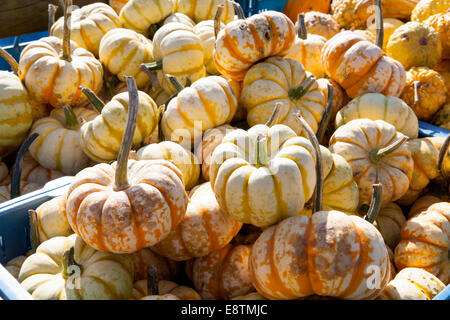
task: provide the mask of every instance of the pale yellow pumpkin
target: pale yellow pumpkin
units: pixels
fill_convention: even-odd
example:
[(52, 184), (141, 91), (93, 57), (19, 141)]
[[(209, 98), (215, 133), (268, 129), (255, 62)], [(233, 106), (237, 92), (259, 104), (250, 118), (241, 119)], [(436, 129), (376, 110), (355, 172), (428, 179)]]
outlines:
[(305, 119), (314, 132), (317, 132), (320, 121), (325, 110), (326, 99), (318, 87), (317, 81), (310, 73), (306, 71), (301, 63), (293, 59), (277, 57), (272, 57), (251, 67), (245, 76), (241, 96), (241, 103), (247, 110), (247, 121), (250, 126), (258, 124), (262, 124), (269, 120), (276, 103), (282, 103), (277, 121), (277, 123), (286, 125), (293, 129), (297, 134), (301, 134), (302, 130), (294, 115), (299, 112)]
[[(386, 50), (388, 42), (395, 30), (404, 24), (401, 20), (393, 18), (387, 18), (383, 19), (383, 28), (384, 32), (383, 43), (383, 50), (387, 51)], [(374, 37), (375, 39), (376, 33), (376, 23), (369, 25), (367, 29)]]
[(47, 240), (54, 237), (61, 236), (65, 237), (74, 234), (72, 230), (67, 219), (66, 212), (65, 203), (66, 205), (66, 199), (65, 194), (54, 198), (46, 202), (41, 205), (35, 210), (36, 214), (38, 231), (39, 237), (39, 242), (42, 243)]
[(21, 175), (21, 179), (25, 181), (39, 184), (43, 185), (50, 181), (64, 176), (63, 172), (47, 169), (40, 165), (37, 161), (33, 159), (29, 152), (26, 152), (23, 158), (21, 168), (22, 168)]
[(308, 34), (313, 34), (322, 36), (326, 38), (327, 40), (331, 38), (335, 35), (340, 32), (340, 26), (333, 17), (332, 15), (321, 12), (315, 11), (310, 11), (305, 13), (305, 23)]
[(183, 13), (175, 12), (164, 19), (163, 24), (164, 25), (169, 23), (176, 22), (184, 24), (193, 28), (196, 24), (191, 18), (184, 14)]
[[(99, 45), (102, 38), (107, 32), (113, 29), (121, 27), (121, 23), (117, 14), (111, 7), (106, 4), (99, 2), (95, 3), (89, 4), (77, 9), (73, 10), (71, 14), (71, 38), (76, 44), (92, 53), (98, 57)], [(64, 17), (61, 17), (55, 22), (51, 28), (50, 33), (51, 36), (55, 36), (62, 39), (63, 37), (64, 21)]]
[[(215, 39), (214, 20), (206, 20), (200, 22), (192, 28), (197, 35), (200, 39), (203, 50), (204, 56), (204, 63), (206, 68), (206, 72), (211, 75), (219, 75), (219, 72), (216, 67), (213, 57), (214, 48), (216, 40)], [(226, 27), (224, 23), (220, 23), (219, 31)]]
[[(19, 192), (21, 196), (22, 195), (41, 189), (44, 185), (34, 183), (30, 183), (25, 181), (21, 181), (20, 184), (20, 188)], [(0, 186), (0, 203), (7, 202), (5, 201), (11, 200), (11, 184), (9, 184), (4, 186)]]
[(175, 0), (175, 11), (182, 13), (188, 16), (192, 19), (197, 23), (206, 20), (213, 20), (215, 16), (217, 9), (217, 5), (223, 5), (224, 9), (222, 14), (220, 18), (221, 21), (226, 24), (234, 20), (235, 13), (234, 8), (232, 1), (228, 0)]
[(400, 241), (401, 239), (401, 230), (403, 226), (406, 222), (406, 219), (401, 208), (395, 203), (392, 202), (385, 205), (381, 208), (379, 213), (374, 223), (374, 224), (380, 232), (387, 246), (394, 250), (396, 246)]

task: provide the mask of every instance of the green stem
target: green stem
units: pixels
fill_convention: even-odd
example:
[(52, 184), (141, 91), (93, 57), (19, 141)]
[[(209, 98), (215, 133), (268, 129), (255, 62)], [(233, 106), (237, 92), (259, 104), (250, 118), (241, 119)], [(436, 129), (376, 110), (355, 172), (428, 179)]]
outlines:
[(258, 167), (261, 166), (266, 166), (268, 161), (267, 141), (267, 137), (263, 136), (264, 135), (259, 135), (256, 140), (256, 164)]
[(65, 0), (64, 3), (64, 19), (63, 40), (63, 51), (62, 58), (67, 61), (71, 62), (70, 47), (70, 37), (71, 29), (70, 31), (71, 25), (72, 4), (72, 0)]
[(374, 4), (376, 7), (375, 12), (376, 10), (375, 22), (376, 20), (376, 42), (377, 46), (381, 49), (383, 49), (384, 35), (384, 27), (382, 7), (382, 0), (374, 0)]
[(150, 265), (147, 269), (147, 287), (148, 295), (159, 295), (159, 276), (157, 270), (154, 266)]
[(71, 107), (67, 105), (63, 107), (66, 122), (65, 123), (65, 128), (71, 130), (77, 130), (80, 126), (80, 122), (79, 122), (75, 113)]
[(299, 39), (306, 40), (307, 38), (307, 31), (305, 23), (305, 17), (304, 13), (300, 13), (298, 16), (298, 26), (297, 35)]
[(22, 166), (22, 161), (25, 154), (29, 147), (39, 135), (38, 133), (32, 133), (22, 144), (19, 149), (17, 153), (16, 159), (14, 163), (13, 168), (11, 182), (11, 189), (10, 198), (13, 199), (20, 196), (20, 186)]
[(158, 61), (156, 61), (148, 63), (143, 64), (144, 66), (150, 70), (162, 70), (163, 64), (162, 60)]
[(223, 13), (224, 7), (224, 5), (218, 5), (217, 8), (216, 14), (214, 20), (214, 28), (215, 38), (216, 40), (219, 32), (220, 32), (221, 22), (221, 17)]
[(53, 26), (55, 22), (55, 18), (56, 12), (58, 8), (59, 7), (53, 4), (48, 4), (48, 32), (51, 36), (51, 32), (52, 26)]
[(89, 101), (97, 110), (100, 114), (103, 108), (104, 108), (105, 104), (92, 90), (86, 87), (80, 86), (79, 88)]
[(184, 88), (184, 87), (175, 76), (168, 74), (166, 76), (168, 80), (169, 80), (171, 84), (175, 89), (177, 92), (177, 93), (181, 92)]
[(299, 112), (295, 116), (298, 121), (299, 121), (303, 131), (305, 132), (308, 138), (312, 144), (314, 148), (316, 156), (316, 162), (315, 166), (316, 176), (316, 187), (315, 191), (313, 208), (312, 212), (314, 213), (322, 210), (323, 206), (323, 169), (322, 156), (320, 148), (320, 145), (314, 132), (306, 121)]
[[(444, 181), (447, 182), (449, 181), (449, 177), (446, 171), (443, 167), (445, 157), (450, 146), (450, 134), (448, 134), (439, 152), (438, 163), (438, 168), (442, 177), (443, 177)], [(450, 157), (450, 153), (448, 156)]]
[(278, 102), (275, 106), (271, 115), (269, 119), (265, 124), (266, 126), (270, 127), (275, 124), (276, 124), (278, 119), (280, 110), (282, 106), (282, 103)]
[(394, 142), (390, 145), (384, 148), (372, 150), (369, 155), (370, 161), (375, 164), (379, 163), (384, 157), (390, 154), (396, 150), (405, 143), (408, 139), (408, 137), (404, 136)]
[(319, 142), (322, 142), (323, 138), (328, 127), (332, 111), (332, 108), (334, 96), (334, 89), (332, 85), (328, 84), (327, 85), (327, 102), (325, 111), (323, 115), (316, 135)]
[(238, 19), (240, 19), (245, 20), (246, 18), (243, 10), (239, 3), (233, 1), (233, 5), (235, 13), (238, 17)]
[(374, 184), (373, 187), (373, 192), (371, 201), (370, 206), (367, 213), (364, 218), (367, 222), (373, 223), (377, 218), (381, 208), (382, 202), (382, 185), (380, 184)]
[(290, 89), (288, 93), (290, 99), (293, 100), (297, 100), (303, 97), (308, 91), (313, 84), (316, 78), (312, 75), (308, 76), (305, 80), (298, 88), (294, 89)]
[(115, 190), (122, 190), (128, 188), (129, 184), (127, 178), (127, 173), (128, 157), (131, 149), (136, 126), (139, 104), (139, 98), (136, 83), (133, 77), (129, 77), (125, 77), (128, 89), (129, 99), (128, 116), (127, 120), (126, 127), (120, 150), (118, 156), (117, 164), (115, 174)]
[(1, 47), (0, 48), (0, 55), (3, 59), (7, 60), (6, 61), (10, 66), (12, 70), (15, 74), (18, 74), (18, 70), (19, 66), (17, 61), (15, 60), (13, 56), (9, 54), (6, 50)]
[(140, 66), (140, 70), (142, 71), (151, 79), (152, 87), (153, 90), (157, 88), (159, 83), (157, 77), (146, 65), (147, 64), (141, 64)]

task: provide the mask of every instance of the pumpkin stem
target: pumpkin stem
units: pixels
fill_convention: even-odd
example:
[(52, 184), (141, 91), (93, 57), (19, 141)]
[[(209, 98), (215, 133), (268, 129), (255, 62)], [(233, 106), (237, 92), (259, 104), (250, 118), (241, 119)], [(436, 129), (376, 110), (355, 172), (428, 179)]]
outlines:
[(34, 210), (29, 210), (28, 213), (29, 213), (30, 235), (32, 251), (35, 252), (40, 243), (39, 240), (39, 236), (38, 221), (37, 212)]
[(224, 7), (224, 5), (218, 5), (217, 8), (216, 14), (214, 20), (214, 27), (215, 39), (217, 39), (217, 36), (220, 31), (221, 21), (220, 19), (223, 13)]
[(150, 265), (147, 269), (147, 287), (148, 295), (159, 295), (159, 276), (157, 270), (154, 266)]
[(331, 115), (334, 96), (334, 89), (332, 85), (328, 84), (327, 85), (327, 102), (325, 111), (323, 115), (316, 135), (319, 142), (322, 142), (323, 138), (328, 127), (329, 122)]
[(415, 81), (413, 82), (414, 94), (414, 104), (418, 104), (420, 101), (419, 93), (419, 89), (421, 85), (421, 82), (419, 81)]
[(382, 202), (381, 203), (382, 197), (382, 185), (378, 183), (373, 185), (373, 192), (371, 201), (370, 206), (367, 213), (364, 217), (365, 220), (371, 223), (373, 223), (377, 218), (380, 211)]
[(13, 199), (20, 196), (20, 184), (21, 180), (22, 162), (24, 156), (29, 147), (33, 142), (39, 135), (37, 132), (30, 134), (22, 144), (19, 149), (17, 153), (16, 159), (14, 163), (13, 168), (11, 182), (11, 187), (10, 198)]
[(256, 164), (258, 167), (261, 166), (266, 166), (268, 161), (267, 139), (268, 138), (262, 135), (258, 135), (256, 141)]
[(438, 163), (438, 168), (442, 177), (443, 177), (444, 181), (448, 182), (449, 178), (447, 173), (446, 170), (444, 170), (443, 166), (445, 157), (450, 146), (450, 134), (448, 134), (439, 152)]
[(305, 21), (305, 17), (304, 13), (300, 13), (298, 16), (298, 27), (297, 34), (299, 39), (306, 40), (307, 38), (307, 31)]
[(383, 49), (384, 35), (384, 24), (383, 19), (382, 4), (382, 0), (374, 0), (374, 4), (376, 7), (375, 11), (376, 17), (375, 15), (376, 27), (376, 42), (377, 46), (381, 49)]
[(117, 165), (115, 175), (115, 190), (122, 190), (128, 188), (129, 184), (127, 178), (127, 173), (128, 157), (132, 146), (136, 125), (138, 113), (139, 103), (139, 98), (136, 83), (133, 77), (129, 77), (125, 77), (128, 89), (129, 99), (128, 115), (127, 120), (126, 127), (120, 150), (118, 156)]
[(266, 126), (270, 127), (275, 124), (276, 124), (279, 116), (280, 108), (282, 107), (282, 103), (278, 102), (275, 106), (271, 115), (269, 119), (265, 124)]
[(166, 77), (170, 82), (173, 87), (174, 87), (178, 94), (180, 92), (184, 89), (184, 87), (175, 76), (168, 74), (167, 73)]
[(0, 48), (0, 55), (10, 66), (12, 70), (15, 74), (18, 74), (19, 65), (18, 63), (11, 54), (9, 54), (6, 50), (1, 47)]
[(390, 154), (396, 150), (405, 143), (408, 139), (408, 137), (404, 136), (403, 136), (385, 148), (377, 149), (372, 150), (369, 155), (370, 161), (375, 164), (379, 163), (384, 157)]
[(238, 2), (232, 1), (235, 13), (238, 17), (238, 19), (246, 20), (245, 14), (242, 8)]
[(156, 61), (148, 63), (142, 64), (147, 68), (150, 70), (162, 70), (163, 64), (162, 60), (158, 61)]
[(103, 108), (104, 108), (105, 104), (92, 90), (86, 87), (80, 86), (79, 88), (89, 101), (97, 110), (100, 114)]
[(166, 105), (164, 104), (160, 106), (159, 105), (158, 112), (158, 142), (162, 142), (166, 140), (165, 139), (162, 128), (161, 123), (163, 116), (164, 113), (166, 109)]
[(57, 11), (58, 8), (59, 7), (53, 4), (48, 4), (48, 33), (51, 34), (51, 30), (53, 25), (55, 22), (56, 11)]
[(70, 249), (65, 252), (64, 251), (63, 259), (62, 263), (63, 269), (62, 275), (64, 279), (68, 279), (72, 274), (74, 272), (69, 273), (69, 268), (72, 266), (76, 266), (80, 271), (80, 275), (82, 271), (82, 266), (77, 263), (76, 262), (74, 256), (74, 247), (71, 247)]
[(141, 64), (140, 66), (140, 70), (142, 71), (151, 79), (152, 87), (153, 90), (157, 88), (159, 83), (156, 75), (152, 72), (150, 68), (148, 68), (145, 64)]
[(289, 90), (288, 95), (291, 100), (297, 100), (303, 97), (308, 91), (313, 84), (315, 80), (315, 78), (312, 74), (305, 79), (305, 80), (298, 88)]
[(65, 128), (71, 130), (77, 130), (80, 126), (80, 122), (79, 122), (75, 113), (71, 107), (67, 105), (63, 107), (64, 112), (66, 121), (65, 124)]
[(314, 213), (322, 210), (323, 206), (323, 169), (322, 156), (319, 143), (317, 138), (315, 134), (305, 119), (301, 115), (299, 111), (294, 117), (299, 121), (303, 131), (306, 132), (308, 138), (312, 144), (314, 148), (316, 156), (315, 170), (316, 172), (316, 187), (314, 195), (314, 201), (312, 211)]
[(70, 41), (71, 43), (70, 37), (71, 29), (70, 31), (71, 25), (72, 4), (72, 0), (65, 0), (64, 3), (64, 19), (63, 40), (63, 48), (62, 46), (63, 51), (62, 58), (67, 61), (71, 62), (70, 47)]

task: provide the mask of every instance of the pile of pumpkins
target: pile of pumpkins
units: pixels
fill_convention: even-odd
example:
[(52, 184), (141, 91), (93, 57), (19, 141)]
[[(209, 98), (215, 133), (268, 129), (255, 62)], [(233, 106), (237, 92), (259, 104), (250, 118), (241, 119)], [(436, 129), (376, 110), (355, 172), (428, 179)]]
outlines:
[(6, 164), (0, 165), (4, 200), (39, 188), (48, 181), (68, 174), (75, 177), (67, 192), (29, 212), (37, 242), (26, 256), (16, 257), (5, 266), (35, 299), (116, 299), (171, 300), (224, 299), (252, 300), (273, 299), (431, 299), (450, 283), (450, 162), (449, 137), (418, 138), (418, 119), (450, 129), (450, 0), (288, 0), (284, 12), (266, 11), (246, 18), (238, 3), (228, 0), (114, 0), (71, 10), (72, 0), (63, 0), (64, 16), (54, 22), (50, 13), (50, 36), (28, 44), (17, 62), (2, 51), (14, 72), (0, 72), (0, 144), (2, 157), (19, 149), (11, 180)]

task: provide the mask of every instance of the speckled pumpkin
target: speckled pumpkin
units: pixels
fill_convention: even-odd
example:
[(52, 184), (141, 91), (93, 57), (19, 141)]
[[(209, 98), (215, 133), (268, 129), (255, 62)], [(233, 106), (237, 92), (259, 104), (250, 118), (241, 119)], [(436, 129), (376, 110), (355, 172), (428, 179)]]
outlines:
[(427, 121), (431, 119), (434, 115), (446, 101), (446, 97), (447, 89), (443, 77), (437, 72), (426, 67), (413, 67), (407, 73), (406, 85), (402, 94), (401, 97), (415, 112), (419, 120)]
[(449, 240), (450, 238), (450, 202), (441, 202), (432, 205), (425, 211), (407, 221), (402, 230), (402, 239), (395, 249), (395, 264), (399, 270), (410, 267), (415, 267), (423, 269), (433, 274), (437, 277), (447, 286), (450, 281), (450, 260), (448, 253), (450, 246)]
[(349, 163), (352, 168), (354, 178), (359, 188), (359, 198), (360, 204), (369, 204), (372, 197), (372, 186), (375, 182), (382, 184), (382, 205), (395, 201), (405, 194), (408, 189), (413, 173), (414, 162), (412, 158), (411, 153), (407, 146), (403, 144), (396, 148), (391, 149), (391, 152), (384, 155), (376, 156), (383, 148), (390, 147), (401, 139), (406, 140), (406, 136), (396, 130), (394, 126), (382, 120), (357, 119), (351, 121), (337, 129), (330, 140), (330, 151), (340, 155)]
[[(216, 40), (215, 39), (214, 20), (206, 20), (202, 21), (193, 27), (194, 31), (200, 39), (203, 50), (204, 56), (204, 63), (206, 68), (206, 72), (210, 75), (220, 75), (217, 69), (213, 58), (214, 48)], [(220, 30), (225, 28), (225, 24), (221, 23), (219, 29)]]
[[(24, 289), (28, 291), (34, 299), (43, 300), (117, 300), (130, 299), (132, 295), (133, 277), (133, 265), (128, 255), (118, 255), (97, 251), (84, 243), (76, 234), (66, 237), (55, 237), (44, 242), (36, 249), (36, 253), (29, 256), (23, 263), (18, 279)], [(79, 271), (77, 279), (72, 279), (71, 274)], [(72, 256), (68, 253), (72, 250)]]
[(125, 76), (133, 76), (139, 88), (143, 88), (149, 85), (151, 82), (150, 78), (140, 69), (140, 64), (154, 61), (153, 54), (153, 45), (151, 41), (135, 31), (122, 28), (116, 28), (106, 33), (101, 40), (99, 48), (99, 58), (107, 70), (118, 77), (123, 82)]
[(197, 292), (206, 300), (227, 300), (250, 293), (254, 290), (250, 277), (248, 260), (252, 249), (252, 245), (235, 245), (229, 244), (221, 249), (213, 252), (206, 256), (194, 259), (192, 269), (192, 281)]
[(215, 63), (219, 72), (228, 78), (236, 80), (243, 80), (248, 69), (255, 63), (265, 58), (278, 55), (283, 56), (289, 51), (295, 39), (295, 28), (293, 23), (287, 16), (282, 13), (273, 11), (268, 11), (254, 15), (244, 20), (236, 20), (227, 24), (225, 28), (219, 32), (216, 42), (214, 56)]
[(397, 130), (410, 138), (417, 138), (419, 125), (417, 117), (414, 112), (404, 101), (399, 98), (384, 95), (376, 93), (367, 93), (356, 98), (351, 101), (337, 113), (335, 121), (336, 129), (354, 119), (363, 118), (374, 120), (383, 120), (393, 125)]
[(142, 34), (146, 35), (148, 30), (151, 25), (156, 24), (164, 20), (168, 16), (174, 12), (175, 6), (175, 0), (129, 0), (122, 8), (119, 15), (121, 22), (125, 28), (130, 29)]
[(167, 237), (151, 248), (156, 252), (173, 260), (180, 261), (188, 260), (192, 258), (205, 256), (214, 251), (225, 247), (241, 229), (242, 223), (235, 220), (222, 210), (219, 205), (211, 188), (211, 184), (209, 182), (199, 185), (190, 192), (190, 200), (184, 218), (175, 230), (170, 233)]
[(170, 141), (163, 141), (163, 142), (151, 144), (140, 148), (137, 152), (137, 160), (155, 160), (162, 159), (172, 161), (174, 165), (176, 165), (183, 175), (183, 179), (186, 190), (190, 190), (196, 185), (200, 175), (200, 163), (196, 156), (178, 144)]
[(224, 78), (217, 76), (211, 76), (201, 79), (195, 82), (189, 87), (184, 88), (177, 96), (169, 102), (161, 120), (162, 131), (166, 139), (177, 142), (182, 138), (183, 140), (183, 145), (190, 149), (190, 144), (195, 142), (196, 138), (201, 138), (201, 134), (207, 130), (231, 122), (237, 108), (237, 100), (229, 84)]
[[(434, 28), (438, 33), (441, 41), (442, 47), (442, 59), (450, 59), (450, 11), (447, 11), (447, 13), (442, 13), (434, 15), (430, 17), (422, 23), (428, 26)], [(450, 5), (449, 8), (450, 10)]]
[(445, 288), (445, 284), (432, 274), (420, 268), (405, 268), (398, 273), (395, 278), (388, 283), (378, 298), (378, 300), (431, 300), (440, 292)]
[(330, 5), (331, 1), (327, 0), (304, 0), (300, 1), (296, 0), (288, 0), (283, 10), (283, 11), (295, 24), (297, 21), (299, 13), (307, 13), (312, 11), (320, 13), (324, 13), (327, 14), (330, 10)]
[[(171, 295), (175, 296), (180, 300), (202, 300), (201, 296), (193, 289), (189, 287), (185, 286), (180, 286), (176, 283), (171, 281), (163, 280), (158, 281), (158, 295), (162, 296), (167, 295)], [(141, 300), (149, 295), (148, 289), (148, 285), (147, 280), (141, 280), (134, 283), (132, 296), (133, 300)]]
[(42, 243), (47, 240), (55, 237), (62, 236), (66, 237), (74, 233), (73, 232), (67, 219), (65, 206), (66, 204), (66, 199), (65, 194), (54, 198), (46, 202), (41, 205), (35, 210), (36, 214), (38, 228), (39, 238), (39, 242)]
[(240, 129), (232, 131), (225, 136), (222, 143), (215, 149), (211, 158), (210, 179), (214, 192), (221, 208), (238, 221), (259, 227), (268, 226), (289, 217), (300, 213), (303, 209), (305, 204), (311, 197), (315, 187), (316, 176), (315, 169), (315, 155), (312, 145), (306, 138), (298, 137), (294, 131), (285, 125), (275, 125), (271, 127), (264, 125), (257, 125), (246, 131)]
[(129, 255), (133, 262), (135, 273), (134, 277), (134, 281), (145, 280), (148, 276), (147, 271), (149, 266), (152, 266), (155, 270), (159, 280), (171, 280), (179, 276), (181, 272), (182, 267), (181, 263), (168, 259), (160, 255), (153, 251), (149, 248), (144, 248), (140, 250)]
[(332, 15), (325, 13), (315, 11), (305, 12), (305, 22), (306, 28), (308, 33), (322, 36), (327, 39), (331, 38), (335, 35), (340, 32), (340, 26), (333, 17)]
[(282, 104), (280, 110), (277, 123), (286, 125), (293, 129), (297, 134), (301, 134), (302, 130), (294, 115), (299, 112), (305, 119), (314, 132), (317, 132), (320, 121), (325, 110), (326, 100), (319, 88), (316, 79), (310, 73), (306, 71), (301, 63), (293, 59), (277, 57), (272, 57), (262, 62), (257, 64), (250, 68), (246, 75), (245, 75), (241, 97), (241, 103), (247, 110), (247, 121), (250, 126), (258, 124), (263, 124), (268, 121), (272, 113), (274, 106), (278, 103)]
[[(395, 30), (404, 24), (401, 20), (393, 18), (387, 18), (383, 19), (383, 28), (384, 32), (383, 43), (383, 50), (387, 51), (386, 50), (388, 42)], [(376, 23), (374, 23), (369, 26), (368, 26), (367, 30), (375, 37), (376, 37)]]
[(422, 22), (429, 18), (429, 17), (439, 13), (443, 13), (447, 11), (450, 6), (450, 0), (420, 0), (414, 9), (411, 14), (411, 20), (414, 21)]
[(322, 52), (322, 62), (325, 73), (331, 78), (336, 81), (345, 89), (348, 96), (354, 98), (365, 93), (379, 93), (399, 97), (405, 85), (406, 77), (406, 73), (404, 67), (397, 61), (384, 55), (381, 49), (373, 43), (366, 40), (363, 36), (351, 31), (343, 31), (327, 41)]
[(450, 103), (446, 103), (448, 104), (443, 105), (440, 109), (434, 116), (432, 120), (432, 123), (437, 126), (438, 126), (447, 130), (450, 130)]
[[(92, 53), (98, 57), (99, 44), (103, 36), (110, 30), (121, 27), (121, 23), (117, 14), (111, 7), (103, 3), (99, 2), (86, 5), (78, 9), (72, 10), (71, 23), (71, 38), (76, 44)], [(64, 21), (64, 17), (61, 17), (55, 22), (51, 28), (50, 33), (51, 36), (55, 36), (62, 39), (63, 37)]]
[[(388, 282), (390, 278), (390, 267), (389, 256), (381, 234), (372, 224), (357, 216), (353, 216), (337, 211), (320, 211), (315, 213), (310, 217), (303, 216), (287, 218), (278, 224), (266, 229), (254, 244), (249, 260), (251, 280), (258, 292), (269, 299), (296, 299), (314, 295), (333, 297), (350, 300), (375, 299)], [(377, 272), (377, 285), (368, 286), (374, 282), (368, 280), (376, 268)]]
[(395, 30), (391, 36), (386, 47), (387, 55), (401, 63), (405, 69), (409, 69), (413, 67), (427, 67), (432, 68), (442, 59), (442, 44), (440, 38), (439, 33), (433, 28), (421, 23), (415, 22), (408, 22)]
[(206, 20), (213, 20), (216, 14), (218, 4), (224, 6), (224, 10), (221, 16), (220, 20), (226, 24), (234, 20), (235, 13), (234, 8), (232, 1), (228, 0), (175, 0), (175, 11), (182, 13), (188, 16), (192, 19), (197, 23)]
[(50, 181), (64, 176), (63, 172), (47, 169), (40, 165), (37, 161), (33, 159), (29, 152), (26, 152), (23, 158), (21, 176), (22, 180), (43, 185)]
[[(23, 195), (40, 189), (44, 186), (43, 185), (34, 183), (30, 183), (25, 181), (21, 181), (20, 184), (20, 195)], [(4, 186), (0, 186), (0, 203), (7, 202), (5, 201), (11, 200), (11, 184), (9, 184)]]

